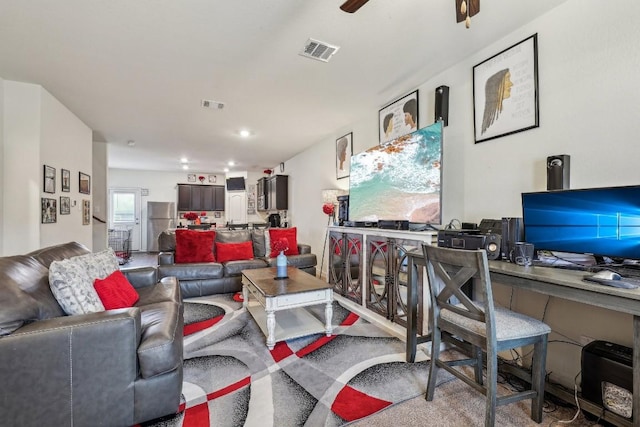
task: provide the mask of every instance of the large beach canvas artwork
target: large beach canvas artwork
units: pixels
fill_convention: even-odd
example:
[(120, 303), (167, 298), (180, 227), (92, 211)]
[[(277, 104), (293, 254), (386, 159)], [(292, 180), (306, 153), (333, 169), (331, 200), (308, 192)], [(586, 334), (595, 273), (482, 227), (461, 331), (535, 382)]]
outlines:
[(416, 223), (441, 224), (441, 204), (442, 122), (436, 123), (394, 140), (382, 146), (378, 145), (351, 157), (350, 169), (349, 221), (405, 220)]

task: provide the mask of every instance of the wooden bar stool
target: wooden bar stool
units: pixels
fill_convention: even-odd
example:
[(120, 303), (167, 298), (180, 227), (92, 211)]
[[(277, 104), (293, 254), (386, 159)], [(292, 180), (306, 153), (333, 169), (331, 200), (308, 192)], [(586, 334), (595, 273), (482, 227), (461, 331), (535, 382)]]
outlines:
[[(495, 411), (497, 406), (531, 398), (531, 418), (536, 422), (541, 423), (544, 395), (546, 352), (548, 336), (551, 330), (549, 326), (539, 320), (499, 307), (494, 306), (486, 252), (482, 250), (465, 250), (445, 248), (422, 244), (427, 267), (431, 299), (432, 351), (426, 400), (433, 400), (438, 368), (443, 368), (475, 389), (486, 395), (485, 426), (495, 426)], [(533, 344), (531, 389), (501, 397), (497, 396), (498, 352)], [(440, 360), (440, 343), (444, 334), (447, 342), (463, 349), (472, 349), (470, 358), (450, 361)], [(474, 280), (474, 292), (478, 301), (472, 301), (460, 288), (470, 279)], [(473, 365), (475, 378), (471, 378), (455, 366)], [(482, 384), (483, 350), (486, 354), (486, 385)]]

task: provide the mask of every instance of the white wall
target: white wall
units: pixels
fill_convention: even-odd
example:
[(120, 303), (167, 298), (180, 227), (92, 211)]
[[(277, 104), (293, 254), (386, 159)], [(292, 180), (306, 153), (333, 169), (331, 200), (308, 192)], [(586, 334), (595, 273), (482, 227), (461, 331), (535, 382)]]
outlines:
[[(2, 255), (21, 254), (42, 247), (74, 240), (92, 248), (91, 226), (82, 226), (80, 207), (72, 208), (71, 215), (60, 216), (58, 205), (57, 222), (52, 224), (41, 224), (41, 197), (54, 198), (59, 202), (60, 195), (69, 196), (80, 204), (78, 189), (78, 170), (91, 174), (91, 167), (82, 166), (91, 163), (91, 130), (45, 90), (37, 85), (3, 80), (3, 98), (4, 153), (2, 165), (3, 183), (3, 214), (0, 219), (3, 229)], [(43, 168), (44, 164), (56, 168), (56, 193), (48, 194), (43, 192)], [(72, 181), (71, 193), (61, 193), (60, 168), (70, 169)]]
[[(640, 29), (633, 18), (640, 13), (640, 2), (602, 2), (595, 0), (570, 0), (464, 61), (421, 84), (419, 90), (421, 127), (434, 122), (434, 89), (442, 84), (450, 87), (449, 126), (445, 128), (443, 155), (443, 223), (455, 218), (464, 221), (478, 222), (483, 218), (500, 218), (504, 216), (521, 216), (520, 196), (522, 192), (546, 189), (546, 157), (555, 154), (571, 154), (571, 188), (640, 184), (640, 145), (635, 140), (640, 133), (640, 85), (636, 76), (640, 66)], [(474, 145), (473, 127), (472, 67), (534, 33), (538, 33), (540, 127)], [(348, 188), (348, 179), (335, 180), (335, 140), (346, 133), (354, 132), (354, 154), (377, 144), (377, 112), (382, 105), (371, 105), (360, 120), (344, 128), (338, 129), (310, 149), (287, 161), (286, 166), (290, 176), (292, 222), (300, 228), (300, 240), (310, 243), (320, 259), (325, 236), (326, 216), (321, 213), (321, 190), (325, 188)], [(551, 337), (547, 370), (552, 372), (551, 379), (572, 387), (574, 378), (580, 369), (580, 346), (558, 342), (571, 341), (579, 344), (582, 336), (608, 340), (630, 346), (632, 341), (631, 316), (522, 291), (514, 291), (512, 307), (547, 321), (554, 331)], [(496, 285), (496, 296), (504, 304), (509, 305), (511, 288)], [(416, 88), (397, 87), (397, 97), (401, 96)]]
[[(149, 189), (148, 196), (142, 196), (141, 205), (141, 250), (146, 251), (147, 238), (146, 234), (147, 226), (146, 222), (148, 201), (165, 202), (177, 202), (177, 184), (188, 184), (187, 172), (142, 171), (110, 168), (108, 172), (107, 185), (108, 189), (121, 188), (134, 188)], [(241, 176), (246, 176), (246, 182), (247, 186), (255, 184), (262, 175), (250, 172), (243, 172)], [(217, 181), (214, 185), (225, 185), (225, 174), (218, 172), (194, 172), (198, 175), (217, 175)], [(257, 212), (246, 216), (249, 223), (265, 221), (261, 213)], [(219, 226), (226, 224), (226, 217), (224, 213), (218, 218), (213, 218), (210, 212), (210, 222), (215, 222)], [(186, 222), (182, 220), (184, 226)]]
[(108, 169), (108, 144), (101, 142), (93, 142), (93, 146), (92, 167), (93, 171), (92, 180), (92, 192), (93, 216), (101, 220), (92, 219), (92, 231), (93, 251), (99, 251), (106, 249), (108, 240), (107, 231), (108, 227), (107, 223), (108, 209), (107, 181)]
[[(93, 250), (92, 225), (82, 225), (82, 200), (92, 201), (96, 181), (91, 180), (91, 194), (79, 194), (79, 171), (92, 176), (92, 131), (70, 111), (48, 92), (39, 86), (41, 96), (40, 158), (42, 163), (56, 168), (56, 187), (55, 194), (41, 194), (42, 197), (48, 197), (56, 199), (58, 204), (57, 222), (53, 224), (41, 224), (39, 248), (66, 242), (71, 240), (78, 241)], [(61, 188), (61, 168), (69, 170), (71, 177), (71, 191), (62, 193)], [(60, 196), (67, 196), (71, 198), (71, 215), (60, 215)]]
[(42, 166), (39, 149), (40, 137), (40, 90), (38, 86), (4, 80), (4, 121), (5, 145), (3, 169), (4, 179), (4, 214), (1, 219), (4, 225), (4, 235), (3, 254), (8, 255), (26, 252), (37, 248), (40, 241), (40, 196), (42, 189)]

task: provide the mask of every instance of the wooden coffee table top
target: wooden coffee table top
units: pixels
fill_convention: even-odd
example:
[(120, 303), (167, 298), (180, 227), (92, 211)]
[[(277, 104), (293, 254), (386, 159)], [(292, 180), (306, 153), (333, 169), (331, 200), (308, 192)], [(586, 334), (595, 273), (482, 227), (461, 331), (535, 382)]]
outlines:
[(275, 280), (276, 272), (276, 267), (268, 267), (270, 268), (251, 269), (242, 271), (243, 276), (251, 282), (261, 293), (267, 297), (275, 297), (283, 295), (333, 288), (332, 286), (320, 279), (294, 267), (287, 267), (288, 278)]

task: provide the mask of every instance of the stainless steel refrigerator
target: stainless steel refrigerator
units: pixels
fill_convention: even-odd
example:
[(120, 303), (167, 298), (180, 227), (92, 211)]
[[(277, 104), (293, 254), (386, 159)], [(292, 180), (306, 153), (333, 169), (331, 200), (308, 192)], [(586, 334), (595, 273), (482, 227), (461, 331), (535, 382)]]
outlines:
[(158, 252), (158, 238), (161, 232), (168, 229), (172, 229), (176, 227), (176, 221), (175, 217), (176, 213), (176, 204), (173, 202), (153, 202), (149, 201), (147, 204), (147, 251), (152, 252)]

